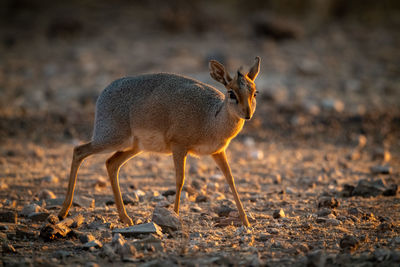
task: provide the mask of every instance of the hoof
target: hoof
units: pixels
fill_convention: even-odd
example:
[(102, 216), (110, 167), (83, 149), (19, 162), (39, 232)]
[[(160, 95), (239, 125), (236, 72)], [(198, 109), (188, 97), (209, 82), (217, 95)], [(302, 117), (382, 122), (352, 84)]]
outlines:
[(120, 219), (122, 223), (129, 225), (127, 226), (132, 226), (134, 225), (132, 219), (129, 217), (121, 217)]

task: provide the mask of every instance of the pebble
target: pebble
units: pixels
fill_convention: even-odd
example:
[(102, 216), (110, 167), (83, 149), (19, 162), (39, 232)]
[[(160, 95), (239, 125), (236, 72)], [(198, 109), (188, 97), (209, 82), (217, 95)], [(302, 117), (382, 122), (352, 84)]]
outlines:
[(325, 265), (326, 261), (326, 257), (325, 253), (321, 250), (317, 250), (313, 251), (308, 254), (307, 255), (307, 266), (314, 267), (326, 266)]
[(273, 213), (273, 217), (274, 219), (283, 218), (285, 217), (285, 213), (284, 213), (283, 209), (278, 209), (280, 210), (275, 210)]
[(318, 208), (335, 208), (339, 206), (339, 202), (336, 198), (327, 196), (322, 196), (324, 197), (319, 198), (318, 203)]
[(374, 197), (382, 194), (385, 188), (385, 184), (383, 180), (379, 179), (370, 181), (366, 179), (362, 179), (358, 181), (358, 183), (354, 189), (351, 194), (353, 196), (358, 196), (367, 197), (374, 196)]
[(0, 212), (0, 222), (6, 222), (13, 223), (17, 223), (18, 216), (17, 212), (11, 211), (2, 211), (4, 212)]
[(2, 245), (2, 251), (5, 253), (16, 253), (16, 251), (14, 247), (12, 245), (5, 242)]
[(344, 250), (353, 251), (357, 249), (359, 245), (359, 240), (355, 237), (351, 235), (345, 235), (340, 241), (340, 248), (342, 248)]
[(321, 209), (316, 212), (318, 213), (316, 213), (318, 217), (324, 217), (329, 215), (332, 214), (332, 210), (328, 208), (321, 208)]
[(371, 166), (370, 169), (371, 173), (374, 174), (391, 174), (392, 172), (392, 168), (390, 166), (386, 165), (374, 165), (376, 166)]
[(63, 204), (64, 200), (64, 198), (56, 198), (54, 199), (47, 199), (45, 200), (46, 206), (47, 209), (58, 208)]
[(59, 178), (53, 175), (50, 175), (43, 177), (41, 180), (44, 182), (51, 184), (55, 184), (59, 183)]
[(103, 245), (100, 241), (95, 239), (95, 240), (90, 241), (84, 244), (83, 244), (82, 248), (84, 249), (88, 249), (90, 250), (92, 248), (99, 248), (103, 247)]
[(35, 212), (33, 213), (32, 213), (28, 215), (28, 219), (33, 220), (31, 221), (39, 222), (44, 221), (49, 217), (50, 213), (48, 212)]
[(73, 201), (73, 204), (79, 207), (94, 208), (95, 208), (95, 199), (88, 197), (84, 196), (80, 195), (82, 196), (76, 196)]
[(52, 199), (56, 199), (56, 195), (51, 191), (47, 189), (45, 189), (41, 191), (38, 196), (40, 200)]
[(156, 207), (153, 212), (152, 221), (163, 228), (168, 228), (174, 231), (182, 229), (182, 222), (181, 222), (179, 217), (175, 212), (163, 207)]
[(372, 154), (372, 159), (374, 160), (378, 160), (384, 162), (389, 162), (391, 159), (391, 154), (390, 152), (386, 150), (381, 148), (378, 148), (374, 150)]
[(253, 159), (258, 160), (262, 160), (264, 158), (264, 154), (262, 150), (256, 149), (254, 149), (250, 151), (250, 157)]
[(77, 230), (73, 230), (72, 233), (75, 236), (79, 239), (82, 244), (84, 244), (95, 240), (95, 238), (92, 234), (88, 233), (85, 233)]
[(9, 188), (8, 184), (6, 183), (2, 180), (0, 182), (0, 190), (5, 190)]
[(321, 105), (323, 109), (328, 111), (343, 112), (345, 108), (345, 106), (343, 102), (339, 100), (333, 99), (323, 99), (321, 103)]
[(139, 198), (140, 201), (143, 201), (146, 195), (147, 194), (143, 191), (139, 189), (132, 191), (137, 194)]
[(228, 217), (230, 212), (235, 211), (237, 211), (229, 206), (222, 204), (224, 205), (219, 206), (215, 211), (218, 215), (220, 217)]
[(131, 193), (125, 194), (123, 196), (123, 201), (125, 205), (136, 205), (138, 204), (140, 200), (138, 195), (134, 192), (129, 192)]
[(385, 191), (381, 194), (383, 194), (383, 196), (396, 196), (398, 190), (398, 186), (395, 184), (390, 185), (387, 189), (386, 187)]
[(27, 204), (29, 205), (25, 205), (22, 210), (20, 214), (23, 216), (27, 217), (28, 216), (33, 213), (41, 212), (42, 210), (42, 209), (39, 205), (35, 204)]
[(132, 226), (125, 228), (116, 229), (112, 230), (113, 234), (117, 234), (118, 233), (126, 237), (135, 237), (141, 234), (155, 234), (162, 235), (162, 232), (160, 228), (156, 223), (150, 222), (151, 223), (140, 224)]
[(172, 196), (176, 194), (176, 190), (174, 189), (170, 189), (168, 190), (167, 190), (161, 194), (165, 197)]
[(209, 197), (205, 195), (198, 195), (196, 198), (195, 202), (198, 203), (207, 202), (209, 201)]

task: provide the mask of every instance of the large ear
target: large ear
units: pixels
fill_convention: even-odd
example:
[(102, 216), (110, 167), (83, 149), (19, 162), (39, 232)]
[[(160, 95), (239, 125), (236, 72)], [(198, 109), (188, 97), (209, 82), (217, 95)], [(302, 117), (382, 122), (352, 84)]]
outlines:
[(220, 63), (214, 60), (210, 60), (209, 64), (210, 74), (212, 78), (226, 86), (232, 79), (229, 74), (229, 73), (226, 72), (224, 66)]
[(247, 73), (248, 78), (249, 78), (253, 81), (255, 80), (260, 70), (260, 57), (257, 56), (255, 59), (256, 61), (255, 63), (251, 68), (248, 74)]

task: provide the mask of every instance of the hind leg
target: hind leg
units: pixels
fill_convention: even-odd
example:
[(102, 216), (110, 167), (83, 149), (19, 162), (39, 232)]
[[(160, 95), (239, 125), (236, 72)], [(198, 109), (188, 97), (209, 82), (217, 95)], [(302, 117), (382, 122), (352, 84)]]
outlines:
[(80, 166), (84, 159), (93, 154), (101, 152), (104, 148), (92, 145), (92, 142), (90, 142), (85, 144), (75, 147), (73, 153), (73, 158), (72, 160), (68, 187), (66, 197), (63, 204), (58, 216), (62, 219), (66, 217), (70, 208), (72, 204), (74, 191), (76, 183), (77, 175)]
[(106, 165), (113, 192), (115, 201), (120, 219), (124, 223), (129, 225), (133, 225), (132, 219), (128, 216), (123, 202), (119, 184), (119, 171), (122, 166), (130, 159), (141, 152), (137, 145), (134, 145), (134, 147), (128, 150), (123, 151), (119, 151), (114, 154), (106, 161)]

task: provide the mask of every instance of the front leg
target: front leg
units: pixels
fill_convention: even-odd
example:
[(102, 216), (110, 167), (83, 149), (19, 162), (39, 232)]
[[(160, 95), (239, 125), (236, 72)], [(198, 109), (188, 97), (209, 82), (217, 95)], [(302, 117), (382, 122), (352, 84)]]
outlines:
[(184, 148), (176, 145), (172, 148), (174, 164), (176, 173), (176, 194), (174, 207), (174, 211), (179, 215), (179, 213), (180, 197), (184, 182), (185, 176), (185, 168), (187, 153), (187, 149)]
[(227, 160), (225, 151), (223, 151), (212, 155), (213, 159), (224, 174), (225, 177), (229, 185), (234, 197), (235, 202), (241, 218), (243, 225), (247, 226), (249, 228), (250, 224), (248, 220), (242, 204), (239, 197), (235, 186), (234, 179), (232, 175), (230, 167)]

